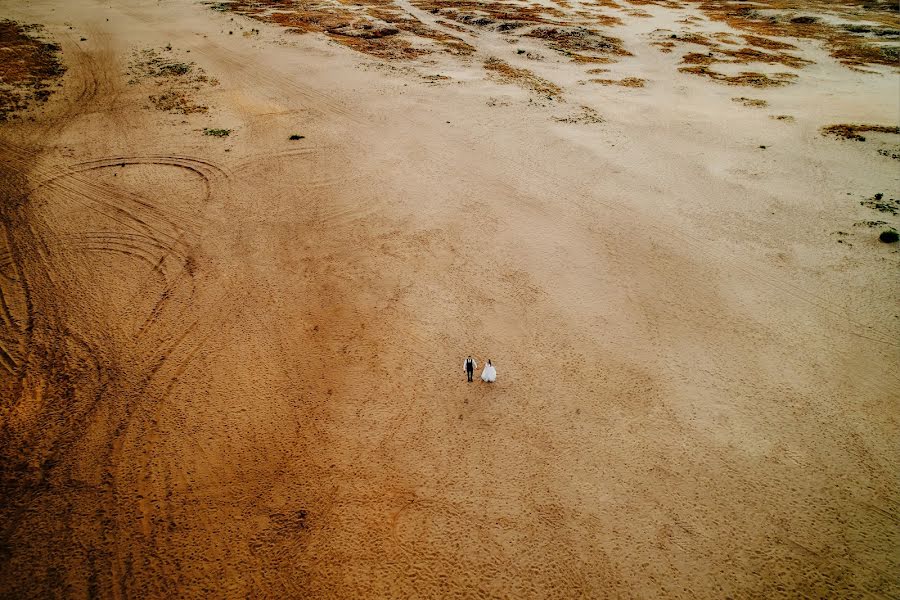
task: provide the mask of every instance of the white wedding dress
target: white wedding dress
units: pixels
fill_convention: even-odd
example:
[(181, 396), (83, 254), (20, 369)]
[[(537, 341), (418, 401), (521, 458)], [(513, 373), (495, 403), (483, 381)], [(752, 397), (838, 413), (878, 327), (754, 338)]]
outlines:
[(484, 368), (481, 375), (481, 379), (485, 382), (496, 382), (496, 369), (490, 364), (484, 366)]

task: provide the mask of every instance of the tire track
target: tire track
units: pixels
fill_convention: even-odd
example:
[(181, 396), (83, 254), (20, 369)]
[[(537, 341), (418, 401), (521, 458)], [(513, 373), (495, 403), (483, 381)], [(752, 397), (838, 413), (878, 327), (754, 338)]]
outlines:
[(225, 182), (233, 176), (226, 168), (215, 163), (195, 157), (179, 155), (166, 155), (160, 154), (141, 156), (115, 156), (102, 158), (69, 165), (65, 170), (42, 181), (37, 187), (41, 187), (63, 177), (71, 176), (75, 174), (106, 168), (123, 167), (130, 165), (170, 166), (184, 169), (197, 175), (204, 181), (205, 195), (204, 200), (209, 201), (211, 197), (214, 183)]

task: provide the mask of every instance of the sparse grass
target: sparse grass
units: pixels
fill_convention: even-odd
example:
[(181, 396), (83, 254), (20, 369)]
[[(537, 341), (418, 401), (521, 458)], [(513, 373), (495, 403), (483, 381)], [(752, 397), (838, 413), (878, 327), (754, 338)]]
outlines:
[(590, 79), (591, 82), (603, 85), (613, 85), (632, 88), (642, 88), (645, 86), (646, 80), (634, 77), (627, 77), (619, 80), (607, 79)]
[(650, 44), (659, 48), (661, 53), (669, 53), (673, 52), (674, 48), (676, 47), (676, 43), (669, 41), (657, 41)]
[(551, 82), (539, 77), (529, 70), (514, 67), (496, 57), (491, 57), (484, 61), (484, 68), (497, 79), (503, 82), (516, 84), (540, 95), (551, 97), (558, 97), (562, 95), (562, 90), (557, 86)]
[(209, 107), (195, 103), (188, 95), (183, 92), (175, 90), (171, 90), (159, 95), (150, 95), (149, 99), (155, 108), (163, 111), (184, 114), (206, 113)]
[(10, 20), (0, 20), (0, 81), (0, 122), (6, 121), (19, 111), (26, 110), (35, 102), (45, 102), (52, 94), (51, 83), (61, 77), (65, 70), (60, 60), (60, 46), (41, 40), (33, 34), (42, 30), (38, 25), (22, 25)]
[(865, 41), (860, 35), (864, 31), (807, 14), (797, 14), (798, 11), (844, 16), (853, 19), (858, 18), (858, 8), (865, 8), (866, 20), (883, 23), (884, 27), (877, 27), (889, 36), (897, 29), (897, 3), (859, 2), (840, 4), (831, 0), (809, 0), (801, 4), (793, 0), (757, 0), (752, 7), (736, 0), (701, 0), (700, 8), (712, 20), (727, 23), (731, 28), (747, 32), (753, 39), (746, 39), (751, 45), (776, 50), (775, 44), (781, 44), (760, 36), (821, 40), (830, 51), (832, 56), (849, 67), (873, 65), (897, 66), (900, 57), (897, 46), (876, 46)]
[(596, 110), (588, 106), (581, 106), (578, 113), (564, 117), (555, 117), (554, 120), (561, 123), (578, 124), (593, 124), (602, 123), (603, 119)]
[(757, 72), (742, 72), (736, 75), (728, 75), (711, 70), (708, 66), (704, 65), (698, 66), (678, 68), (680, 72), (696, 75), (705, 76), (717, 81), (730, 85), (757, 87), (776, 87), (790, 84), (796, 79), (796, 75), (789, 73), (777, 73), (769, 75)]
[(632, 55), (624, 47), (621, 39), (601, 34), (593, 30), (583, 27), (538, 27), (525, 34), (528, 37), (540, 39), (547, 42), (548, 47), (567, 56), (579, 55), (588, 58), (592, 58), (599, 54), (604, 57), (613, 56), (628, 56)]
[[(321, 2), (287, 3), (281, 0), (235, 0), (224, 8), (258, 20), (279, 25), (294, 33), (322, 33), (336, 43), (382, 59), (395, 60), (413, 59), (431, 53), (436, 50), (456, 55), (470, 55), (475, 49), (462, 40), (443, 31), (429, 27), (417, 19), (402, 11), (388, 0), (375, 0), (368, 2), (349, 0), (326, 0)], [(422, 44), (431, 41), (434, 45), (428, 48)]]
[(208, 136), (219, 137), (225, 137), (229, 136), (232, 130), (231, 129), (213, 128), (203, 128), (203, 134)]
[(785, 122), (794, 122), (796, 118), (790, 115), (770, 115), (771, 120), (772, 119), (777, 120)]
[(754, 35), (745, 34), (741, 36), (748, 45), (770, 50), (793, 50), (797, 48), (796, 46), (791, 44), (769, 39)]
[(900, 134), (900, 127), (896, 126), (870, 125), (868, 124), (837, 124), (821, 128), (822, 135), (831, 135), (840, 139), (860, 141), (866, 141), (866, 137), (860, 134), (866, 132), (896, 134)]
[(754, 99), (743, 97), (734, 97), (730, 99), (737, 103), (739, 103), (746, 107), (761, 108), (766, 108), (769, 104), (766, 100), (758, 99)]
[(147, 80), (161, 90), (149, 96), (150, 103), (158, 110), (182, 114), (207, 113), (208, 107), (194, 100), (195, 93), (203, 85), (217, 85), (218, 81), (207, 76), (204, 71), (192, 62), (185, 62), (169, 55), (173, 51), (170, 44), (163, 49), (168, 55), (162, 56), (158, 50), (147, 49), (134, 54), (129, 64), (130, 84), (135, 85)]
[(892, 198), (885, 199), (883, 193), (877, 193), (872, 197), (860, 202), (860, 205), (885, 213), (896, 215), (900, 212), (900, 201)]
[(686, 64), (703, 65), (712, 65), (717, 63), (732, 64), (747, 64), (752, 63), (775, 64), (781, 64), (785, 66), (799, 69), (811, 62), (785, 53), (769, 53), (751, 48), (743, 48), (736, 50), (717, 48), (715, 52), (701, 53), (689, 53), (683, 56), (682, 62)]

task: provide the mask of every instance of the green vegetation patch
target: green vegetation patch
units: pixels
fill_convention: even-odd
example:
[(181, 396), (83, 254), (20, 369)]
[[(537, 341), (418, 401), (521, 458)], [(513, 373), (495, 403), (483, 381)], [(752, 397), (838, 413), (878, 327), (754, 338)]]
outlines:
[(219, 137), (225, 137), (229, 136), (232, 130), (231, 129), (213, 128), (204, 128), (203, 133), (208, 136)]

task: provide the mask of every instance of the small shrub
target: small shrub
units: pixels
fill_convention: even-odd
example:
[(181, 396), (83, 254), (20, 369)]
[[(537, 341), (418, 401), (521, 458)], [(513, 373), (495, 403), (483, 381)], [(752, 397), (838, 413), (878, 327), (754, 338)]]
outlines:
[(230, 135), (231, 131), (230, 129), (212, 128), (204, 128), (203, 133), (208, 136), (221, 137), (226, 137)]
[(301, 140), (305, 138), (305, 136), (296, 134), (292, 134), (288, 139), (292, 141)]
[(896, 243), (900, 237), (896, 231), (890, 230), (881, 232), (879, 236), (879, 240), (884, 243)]

